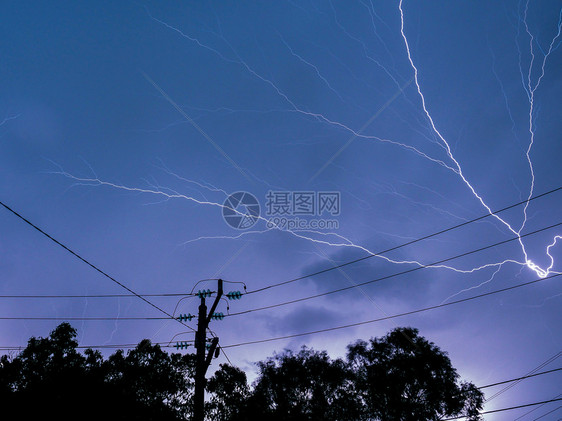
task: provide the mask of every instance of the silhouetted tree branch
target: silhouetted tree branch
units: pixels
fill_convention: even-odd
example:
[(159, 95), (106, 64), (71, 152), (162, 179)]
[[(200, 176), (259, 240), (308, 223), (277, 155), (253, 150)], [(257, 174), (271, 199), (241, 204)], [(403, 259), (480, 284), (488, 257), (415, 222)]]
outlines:
[[(207, 418), (214, 421), (252, 420), (283, 421), (336, 420), (429, 421), (465, 414), (471, 420), (478, 420), (484, 396), (472, 383), (461, 382), (446, 353), (424, 338), (414, 328), (398, 328), (381, 338), (359, 341), (349, 345), (346, 359), (331, 359), (325, 351), (316, 351), (304, 347), (297, 353), (288, 350), (256, 363), (259, 373), (251, 388), (248, 384), (246, 374), (238, 368), (222, 363), (207, 383), (208, 401), (206, 406)], [(62, 323), (46, 338), (30, 338), (27, 347), (18, 355), (0, 357), (0, 403), (4, 417), (23, 419), (54, 417), (59, 420), (74, 419), (187, 420), (191, 419), (195, 364), (194, 355), (169, 354), (146, 339), (125, 354), (121, 349), (105, 359), (100, 352), (88, 349), (82, 354), (77, 351), (76, 332), (68, 323)]]
[(356, 384), (370, 418), (383, 421), (398, 420), (406, 421), (437, 420), (445, 416), (468, 415), (470, 420), (479, 420), (478, 411), (482, 408), (483, 395), (475, 386), (469, 383), (458, 384), (458, 375), (445, 352), (419, 335), (418, 329), (410, 328), (397, 328), (382, 338), (373, 338), (369, 342), (358, 341), (348, 347), (348, 360), (356, 374)]

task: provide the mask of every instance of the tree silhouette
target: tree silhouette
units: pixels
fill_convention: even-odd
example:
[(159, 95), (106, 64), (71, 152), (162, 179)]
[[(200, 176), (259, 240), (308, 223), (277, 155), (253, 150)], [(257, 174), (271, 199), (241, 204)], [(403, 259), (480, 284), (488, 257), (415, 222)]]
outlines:
[(248, 417), (251, 411), (247, 404), (248, 399), (250, 395), (250, 389), (247, 382), (246, 374), (238, 368), (225, 364), (221, 364), (219, 368), (207, 383), (207, 390), (210, 394), (210, 400), (207, 406), (207, 417), (212, 420), (220, 421), (241, 420)]
[(325, 351), (320, 352), (303, 348), (297, 353), (287, 351), (261, 362), (257, 363), (260, 374), (254, 385), (253, 393), (249, 401), (253, 414), (259, 415), (261, 419), (276, 420), (350, 420), (357, 419), (360, 413), (360, 403), (356, 396), (353, 381), (353, 374), (349, 369), (347, 364), (341, 359), (331, 360)]
[(190, 354), (169, 354), (165, 352), (157, 345), (153, 345), (146, 338), (125, 356), (121, 349), (107, 359), (102, 365), (106, 383), (116, 390), (120, 390), (127, 400), (137, 403), (142, 412), (142, 419), (184, 419), (192, 410), (193, 381), (195, 370), (195, 358)]
[(75, 331), (67, 324), (63, 324), (52, 332), (50, 338), (31, 338), (26, 348), (16, 357), (10, 360), (6, 355), (0, 359), (0, 381), (2, 393), (2, 404), (3, 410), (17, 412), (25, 418), (39, 415), (59, 402), (71, 411), (77, 409), (82, 402), (83, 398), (81, 391), (86, 373), (86, 358), (76, 351)]
[[(471, 420), (478, 420), (484, 396), (472, 383), (461, 382), (446, 353), (420, 335), (415, 328), (398, 328), (381, 338), (374, 338), (349, 345), (346, 359), (331, 359), (325, 351), (316, 351), (304, 347), (297, 353), (288, 350), (256, 363), (259, 373), (251, 388), (243, 370), (222, 363), (207, 383), (208, 401), (206, 405), (207, 419), (219, 421), (281, 420), (290, 421), (329, 420), (431, 421), (450, 416), (465, 415)], [(59, 420), (90, 419), (161, 420), (165, 421), (188, 420), (192, 417), (195, 362), (194, 354), (169, 354), (146, 339), (126, 353), (120, 349), (105, 359), (100, 352), (87, 349), (83, 354), (77, 351), (76, 332), (68, 323), (62, 323), (46, 338), (31, 338), (26, 348), (17, 356), (0, 358), (0, 404), (4, 418), (31, 419), (53, 417)]]
[(120, 350), (105, 360), (99, 352), (88, 350), (82, 355), (77, 351), (76, 332), (68, 323), (62, 323), (46, 338), (31, 338), (26, 348), (16, 357), (3, 356), (0, 360), (0, 402), (4, 416), (10, 415), (25, 419), (53, 417), (59, 420), (82, 418), (87, 419), (179, 420), (186, 418), (190, 411), (194, 358), (190, 355), (168, 354), (146, 339), (126, 355)]
[(384, 421), (399, 420), (403, 421), (438, 420), (446, 416), (467, 415), (469, 420), (479, 420), (478, 411), (482, 408), (483, 394), (471, 383), (458, 383), (458, 375), (446, 353), (419, 335), (418, 329), (409, 328), (397, 328), (381, 339), (373, 338), (369, 342), (359, 341), (348, 347), (348, 359), (356, 375), (356, 385), (364, 403), (367, 415), (371, 419)]

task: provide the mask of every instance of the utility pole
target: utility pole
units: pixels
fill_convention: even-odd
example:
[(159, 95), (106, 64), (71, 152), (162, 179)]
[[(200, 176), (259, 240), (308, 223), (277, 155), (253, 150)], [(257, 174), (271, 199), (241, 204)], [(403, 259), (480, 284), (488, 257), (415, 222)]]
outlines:
[(206, 353), (206, 330), (223, 293), (223, 280), (218, 278), (218, 284), (217, 295), (213, 304), (208, 314), (204, 294), (200, 295), (201, 302), (198, 315), (198, 328), (195, 336), (196, 358), (195, 390), (194, 397), (194, 421), (204, 421), (204, 398), (206, 382), (206, 373), (214, 354), (218, 354), (218, 337), (213, 337), (207, 356)]

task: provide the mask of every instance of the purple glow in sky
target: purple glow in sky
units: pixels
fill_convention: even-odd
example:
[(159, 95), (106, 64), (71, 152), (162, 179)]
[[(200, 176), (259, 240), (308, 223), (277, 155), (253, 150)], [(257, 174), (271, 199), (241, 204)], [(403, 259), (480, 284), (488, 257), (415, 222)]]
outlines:
[[(524, 375), (548, 361), (543, 370), (562, 366), (561, 298), (562, 244), (562, 152), (560, 99), (562, 95), (562, 1), (419, 2), (409, 1), (381, 2), (110, 2), (76, 3), (6, 2), (0, 17), (0, 200), (136, 293), (171, 315), (197, 313), (197, 298), (181, 298), (192, 290), (216, 288), (214, 278), (245, 283), (248, 294), (218, 306), (226, 317), (211, 324), (231, 362), (254, 375), (254, 362), (285, 349), (306, 345), (342, 357), (349, 342), (383, 335), (395, 326), (412, 326), (448, 353), (462, 377), (480, 386)], [(86, 265), (4, 209), (0, 211), (0, 349), (24, 346), (30, 335), (45, 336), (62, 320), (71, 319), (81, 345), (134, 344), (145, 338), (164, 344), (193, 340), (193, 332)], [(560, 372), (524, 380), (485, 403), (487, 411), (560, 397)], [(557, 403), (490, 414), (485, 420), (531, 420), (558, 408)], [(226, 291), (243, 291), (242, 284), (225, 284)], [(562, 409), (540, 419), (559, 420)], [(505, 386), (486, 389), (488, 399)], [(223, 353), (211, 368), (227, 361)]]

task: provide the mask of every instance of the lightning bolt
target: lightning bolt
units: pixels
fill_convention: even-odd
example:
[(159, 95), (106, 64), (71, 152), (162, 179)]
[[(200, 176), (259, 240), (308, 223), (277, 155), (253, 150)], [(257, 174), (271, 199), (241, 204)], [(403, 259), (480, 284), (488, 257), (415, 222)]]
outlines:
[[(534, 142), (535, 130), (533, 123), (534, 99), (534, 95), (540, 84), (545, 72), (545, 68), (547, 59), (553, 50), (553, 46), (560, 35), (562, 26), (562, 9), (559, 18), (557, 35), (552, 39), (548, 51), (544, 56), (541, 67), (541, 73), (534, 86), (531, 81), (531, 75), (535, 58), (533, 47), (534, 43), (534, 38), (529, 29), (527, 22), (527, 14), (529, 2), (527, 2), (525, 10), (524, 21), (526, 31), (530, 38), (530, 46), (531, 60), (528, 72), (526, 89), (528, 96), (530, 105), (529, 118), (529, 125), (530, 139), (526, 154), (531, 174), (531, 184), (528, 197), (524, 209), (524, 218), (523, 222), (518, 230), (514, 229), (509, 223), (499, 216), (493, 213), (491, 209), (464, 175), (461, 165), (454, 156), (450, 146), (447, 141), (438, 129), (427, 107), (426, 100), (421, 88), (419, 80), (419, 72), (412, 58), (410, 46), (405, 33), (405, 29), (403, 5), (403, 0), (400, 0), (399, 4), (400, 18), (401, 23), (400, 30), (406, 50), (408, 60), (414, 72), (414, 80), (423, 110), (432, 129), (442, 143), (446, 150), (448, 157), (453, 163), (455, 171), (474, 196), (487, 211), (492, 216), (514, 234), (518, 236), (518, 241), (525, 259), (525, 265), (540, 277), (543, 278), (551, 274), (553, 263), (545, 269), (534, 263), (529, 257), (525, 246), (521, 238), (521, 233), (527, 221), (527, 209), (534, 190), (534, 182), (535, 180), (530, 152)], [(547, 248), (547, 255), (553, 260), (549, 252), (550, 248)], [(551, 246), (555, 245), (557, 236)]]
[[(439, 269), (445, 269), (464, 274), (468, 274), (477, 272), (481, 270), (493, 267), (500, 267), (507, 263), (511, 263), (519, 265), (525, 265), (525, 262), (520, 262), (512, 259), (508, 259), (501, 262), (489, 263), (476, 267), (467, 269), (457, 268), (452, 266), (440, 264), (436, 265), (428, 265), (416, 260), (396, 260), (386, 256), (377, 253), (364, 246), (357, 244), (350, 239), (338, 233), (309, 230), (298, 230), (284, 229), (281, 227), (274, 226), (265, 230), (246, 231), (234, 236), (205, 236), (183, 243), (187, 244), (205, 239), (238, 239), (248, 235), (261, 234), (265, 234), (274, 230), (289, 234), (296, 238), (317, 244), (338, 248), (350, 248), (362, 251), (392, 264), (424, 266), (425, 267)], [(161, 196), (164, 200), (179, 199), (187, 200), (198, 204), (221, 208), (228, 208), (242, 215), (242, 213), (234, 209), (229, 208), (219, 202), (205, 201), (197, 199), (191, 196), (175, 192), (170, 193), (160, 189), (157, 190), (148, 188), (132, 187), (102, 180), (98, 178), (83, 178), (75, 176), (65, 171), (50, 172), (72, 179), (75, 185), (88, 186), (104, 186), (126, 191)], [(258, 216), (258, 220), (266, 223), (271, 222), (266, 218)]]
[(120, 317), (121, 311), (121, 303), (120, 298), (117, 298), (117, 318), (114, 322), (114, 326), (112, 331), (108, 339), (104, 344), (105, 345), (110, 344), (114, 336), (118, 329), (118, 320), (116, 320)]
[[(524, 307), (535, 308), (539, 308), (544, 306), (547, 302), (551, 300), (559, 297), (562, 296), (562, 293), (558, 293), (560, 294), (557, 294), (544, 298), (540, 304), (528, 305), (530, 304), (524, 305)], [(549, 333), (551, 333), (553, 338), (557, 338), (557, 335), (552, 334), (552, 332)]]
[(20, 117), (21, 114), (17, 114), (17, 115), (5, 117), (0, 123), (0, 127), (2, 126), (9, 121), (14, 120)]
[(515, 130), (516, 126), (515, 120), (511, 109), (509, 103), (508, 97), (503, 83), (500, 78), (496, 70), (495, 61), (496, 63), (496, 57), (488, 41), (488, 46), (490, 53), (492, 57), (492, 72), (500, 88), (500, 90), (504, 99), (505, 106), (510, 120), (512, 124), (511, 126), (511, 130), (516, 140), (520, 140)]
[(374, 35), (379, 41), (381, 43), (388, 54), (389, 57), (392, 61), (393, 56), (388, 47), (381, 36), (379, 35), (375, 21), (375, 17), (381, 22), (390, 30), (390, 28), (376, 13), (374, 6), (371, 0), (370, 5), (365, 4), (364, 2), (360, 0), (360, 2), (367, 10), (371, 19), (372, 26)]
[(278, 35), (282, 42), (294, 57), (298, 59), (307, 66), (313, 69), (316, 74), (324, 83), (342, 102), (347, 103), (344, 99), (339, 92), (336, 91), (329, 82), (320, 72), (317, 66), (308, 61), (294, 51), (281, 34), (278, 31)]
[[(562, 28), (562, 8), (560, 11), (557, 28), (559, 29), (551, 42), (547, 53), (543, 57), (540, 75), (533, 86), (532, 83), (532, 73), (535, 60), (534, 48), (535, 40), (533, 35), (530, 31), (527, 21), (527, 16), (529, 4), (528, 0), (525, 7), (524, 18), (524, 23), (526, 32), (529, 36), (529, 45), (531, 57), (527, 74), (527, 85), (526, 89), (530, 106), (529, 111), (528, 128), (530, 139), (526, 154), (527, 159), (531, 176), (531, 184), (528, 197), (529, 200), (533, 194), (535, 178), (533, 168), (533, 164), (530, 155), (531, 150), (533, 146), (535, 138), (534, 116), (535, 102), (535, 93), (539, 86), (541, 81), (544, 76), (546, 63), (548, 58), (552, 52), (556, 40), (560, 37)], [(527, 216), (528, 201), (524, 208), (524, 219), (519, 232), (525, 227)], [(538, 274), (544, 273), (539, 269)], [(547, 276), (548, 272), (547, 273), (543, 276)]]
[(477, 289), (488, 283), (492, 282), (494, 278), (500, 271), (502, 267), (500, 265), (493, 273), (490, 278), (486, 280), (475, 286), (470, 287), (462, 290), (456, 293), (451, 295), (443, 300), (440, 304), (443, 304), (449, 300), (465, 292), (475, 289)]
[[(273, 81), (260, 74), (245, 61), (240, 56), (231, 44), (225, 38), (218, 34), (214, 34), (218, 37), (229, 47), (231, 51), (237, 58), (233, 59), (228, 58), (218, 50), (204, 43), (198, 39), (163, 21), (154, 17), (147, 9), (148, 16), (158, 23), (174, 31), (179, 34), (184, 38), (217, 55), (222, 59), (227, 62), (240, 65), (252, 75), (272, 88), (290, 107), (287, 111), (300, 114), (341, 129), (351, 134), (355, 137), (368, 140), (391, 144), (402, 148), (432, 162), (440, 165), (451, 171), (456, 173), (457, 169), (447, 164), (443, 161), (437, 158), (432, 157), (424, 152), (413, 146), (393, 140), (371, 135), (367, 135), (355, 130), (343, 123), (331, 119), (320, 113), (303, 110), (296, 105), (280, 87), (276, 85)], [(397, 85), (398, 89), (402, 88), (400, 84), (390, 73), (386, 68), (379, 63)]]
[(345, 35), (360, 45), (361, 45), (363, 53), (365, 58), (372, 62), (384, 72), (391, 79), (398, 89), (400, 90), (401, 84), (394, 76), (381, 62), (370, 55), (367, 47), (365, 42), (351, 34), (341, 23), (338, 19), (335, 9), (331, 0), (328, 1), (333, 12), (334, 20), (336, 25)]
[[(526, 159), (529, 166), (531, 179), (529, 191), (523, 213), (523, 221), (519, 228), (515, 228), (503, 218), (493, 213), (490, 207), (467, 178), (449, 143), (438, 128), (428, 108), (419, 78), (419, 71), (412, 57), (410, 45), (406, 35), (403, 5), (403, 0), (400, 0), (398, 7), (400, 14), (400, 32), (405, 48), (408, 61), (414, 74), (413, 82), (421, 104), (422, 113), (428, 124), (433, 138), (425, 136), (428, 140), (438, 144), (446, 154), (446, 160), (434, 157), (411, 145), (393, 140), (365, 134), (320, 113), (302, 109), (270, 78), (263, 76), (245, 61), (221, 34), (216, 34), (229, 48), (234, 58), (228, 57), (219, 50), (173, 26), (155, 17), (146, 9), (149, 16), (152, 20), (178, 34), (182, 37), (217, 56), (226, 62), (242, 67), (250, 74), (271, 88), (289, 107), (284, 111), (300, 114), (344, 131), (358, 138), (390, 144), (403, 149), (448, 170), (460, 179), (480, 205), (501, 225), (516, 236), (523, 256), (523, 260), (507, 259), (500, 262), (493, 262), (470, 268), (459, 268), (441, 264), (426, 267), (450, 270), (458, 273), (469, 274), (488, 269), (495, 269), (494, 273), (488, 280), (473, 288), (477, 288), (493, 280), (495, 276), (505, 264), (513, 264), (529, 269), (542, 278), (546, 277), (554, 273), (555, 262), (553, 250), (562, 236), (556, 235), (546, 249), (546, 254), (550, 260), (548, 267), (541, 267), (530, 259), (521, 235), (529, 218), (527, 214), (529, 203), (534, 191), (535, 178), (531, 156), (531, 152), (535, 139), (535, 94), (544, 76), (548, 58), (557, 47), (556, 43), (560, 36), (562, 25), (562, 9), (558, 22), (558, 30), (539, 63), (540, 71), (538, 78), (533, 82), (532, 74), (536, 61), (534, 46), (535, 40), (527, 23), (528, 1), (526, 5), (523, 20), (526, 32), (530, 39), (530, 65), (523, 80), (529, 101), (529, 142), (526, 152)], [(392, 264), (424, 266), (423, 262), (415, 260), (398, 260), (378, 254), (340, 234), (306, 230), (291, 230), (274, 227), (266, 230), (247, 231), (233, 236), (204, 236), (184, 242), (187, 244), (202, 240), (217, 239), (239, 239), (246, 236), (257, 235), (264, 235), (273, 230), (279, 230), (300, 240), (337, 248), (349, 248), (360, 250)], [(72, 179), (73, 186), (99, 186), (160, 197), (164, 200), (185, 200), (201, 205), (223, 209), (225, 205), (205, 198), (202, 200), (153, 183), (148, 188), (132, 187), (104, 180), (97, 177), (77, 177), (65, 171), (59, 166), (60, 171), (51, 172)], [(206, 191), (226, 195), (226, 191), (206, 183), (195, 182), (175, 174), (163, 164), (162, 169), (168, 175)], [(364, 42), (348, 33), (338, 21), (334, 11), (334, 16), (337, 26), (351, 38), (362, 45), (365, 55), (383, 69), (399, 88), (399, 83), (389, 70), (369, 55)], [(327, 80), (320, 73), (317, 67), (297, 55), (283, 40), (293, 55), (314, 68), (318, 77), (333, 90)], [(258, 216), (262, 222), (269, 222), (265, 218)], [(520, 71), (523, 76), (523, 70), (520, 59)]]

